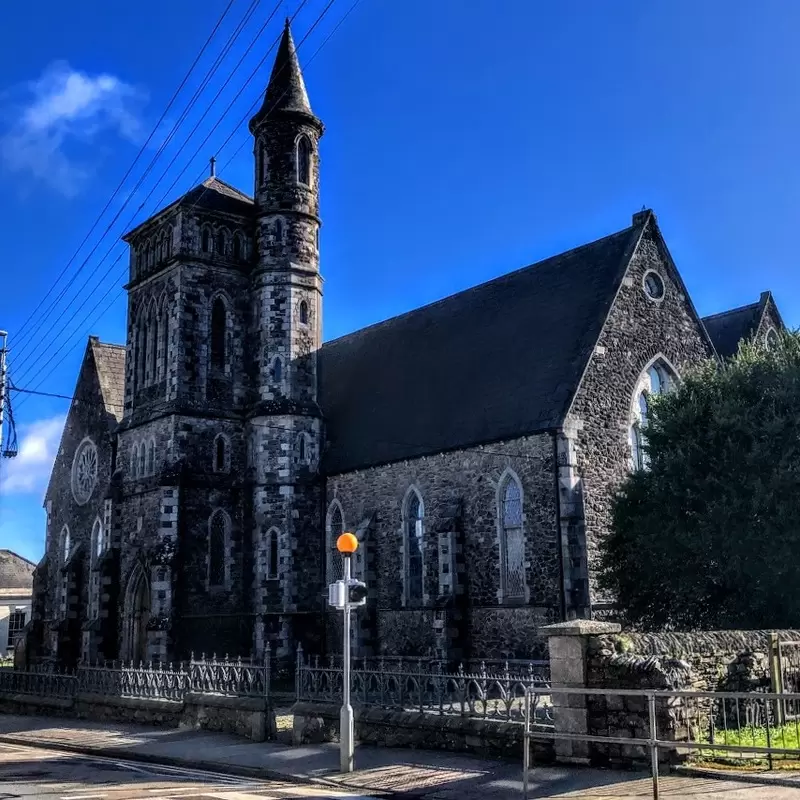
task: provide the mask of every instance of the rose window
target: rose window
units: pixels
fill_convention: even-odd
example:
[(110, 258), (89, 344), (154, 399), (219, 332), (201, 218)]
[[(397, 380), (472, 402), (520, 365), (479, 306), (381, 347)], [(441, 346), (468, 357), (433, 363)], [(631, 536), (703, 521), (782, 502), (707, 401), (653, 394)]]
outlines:
[(85, 504), (90, 498), (97, 482), (98, 470), (98, 456), (96, 447), (91, 440), (85, 439), (79, 446), (74, 458), (72, 470), (72, 490), (75, 501), (81, 505)]

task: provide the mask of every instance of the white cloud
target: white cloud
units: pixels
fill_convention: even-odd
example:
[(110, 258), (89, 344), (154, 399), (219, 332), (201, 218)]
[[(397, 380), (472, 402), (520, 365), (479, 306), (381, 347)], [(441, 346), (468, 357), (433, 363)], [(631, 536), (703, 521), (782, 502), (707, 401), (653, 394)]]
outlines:
[(5, 494), (17, 494), (42, 493), (46, 488), (58, 449), (66, 417), (61, 415), (36, 421), (20, 428), (19, 433), (20, 441), (17, 457), (6, 460), (0, 483), (0, 493)]
[(21, 106), (7, 110), (12, 122), (0, 138), (0, 160), (8, 170), (46, 182), (67, 196), (78, 194), (96, 165), (89, 159), (102, 133), (112, 133), (128, 141), (137, 142), (142, 138), (138, 111), (145, 99), (141, 91), (110, 74), (91, 75), (74, 69), (64, 62), (57, 62), (48, 67), (39, 79), (22, 87), (25, 98)]

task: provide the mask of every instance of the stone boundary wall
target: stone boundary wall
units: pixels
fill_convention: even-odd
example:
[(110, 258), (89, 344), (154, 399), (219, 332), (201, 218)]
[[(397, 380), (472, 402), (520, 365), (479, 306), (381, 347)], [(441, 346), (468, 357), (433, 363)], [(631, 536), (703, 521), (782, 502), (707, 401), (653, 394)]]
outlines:
[(661, 633), (615, 633), (592, 636), (587, 641), (587, 685), (597, 687), (679, 689), (702, 691), (750, 691), (769, 688), (769, 635), (774, 632), (783, 641), (800, 641), (800, 630), (710, 631)]
[[(356, 742), (363, 744), (391, 747), (403, 747), (469, 753), (485, 757), (521, 760), (523, 748), (523, 727), (520, 723), (505, 722), (453, 715), (439, 715), (410, 711), (391, 710), (374, 707), (354, 708)], [(338, 741), (340, 707), (336, 704), (317, 702), (297, 702), (292, 710), (294, 715), (293, 745)], [(552, 741), (533, 741), (531, 751), (532, 759), (540, 763), (551, 763), (555, 760)]]
[[(770, 689), (769, 640), (773, 634), (783, 641), (800, 641), (800, 630), (712, 631), (656, 633), (623, 633), (617, 624), (594, 621), (575, 620), (546, 627), (540, 632), (548, 637), (555, 723), (557, 733), (638, 739), (649, 739), (649, 717), (646, 696), (604, 695), (558, 695), (557, 687), (615, 690), (681, 690), (711, 692), (756, 692)], [(625, 745), (556, 740), (556, 758), (562, 761), (597, 764), (627, 765), (649, 761), (649, 753), (645, 745)], [(656, 698), (656, 717), (658, 739), (678, 742), (687, 740), (689, 734), (683, 700), (679, 698)], [(658, 753), (663, 760), (677, 760), (678, 752), (663, 750)]]
[(210, 730), (234, 734), (256, 741), (263, 741), (275, 737), (276, 727), (274, 711), (265, 699), (257, 698), (244, 698), (190, 693), (181, 701), (117, 697), (80, 693), (74, 698), (52, 698), (23, 694), (0, 693), (0, 713), (37, 716), (42, 715), (105, 722), (130, 722), (172, 728), (180, 727)]

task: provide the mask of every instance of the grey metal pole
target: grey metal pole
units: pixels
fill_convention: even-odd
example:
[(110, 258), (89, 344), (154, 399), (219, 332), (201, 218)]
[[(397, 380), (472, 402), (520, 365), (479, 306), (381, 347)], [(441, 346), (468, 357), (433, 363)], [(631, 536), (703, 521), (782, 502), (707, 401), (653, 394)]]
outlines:
[(530, 689), (526, 687), (524, 710), (523, 750), (523, 800), (528, 800), (529, 792), (530, 747)]
[(656, 698), (654, 693), (649, 693), (648, 698), (649, 732), (650, 736), (651, 767), (653, 786), (653, 799), (658, 800), (659, 796), (659, 775), (657, 737), (656, 712)]
[(346, 587), (345, 605), (343, 611), (343, 703), (340, 715), (340, 771), (344, 773), (353, 772), (354, 738), (354, 728), (353, 711), (350, 701), (350, 666), (351, 656), (350, 647), (351, 643), (350, 620), (351, 612), (348, 587), (351, 576), (351, 554), (343, 552), (344, 570), (344, 579)]
[(7, 384), (7, 364), (6, 360), (8, 332), (0, 330), (0, 457), (2, 457), (3, 449), (3, 433), (4, 413), (6, 397), (8, 391)]

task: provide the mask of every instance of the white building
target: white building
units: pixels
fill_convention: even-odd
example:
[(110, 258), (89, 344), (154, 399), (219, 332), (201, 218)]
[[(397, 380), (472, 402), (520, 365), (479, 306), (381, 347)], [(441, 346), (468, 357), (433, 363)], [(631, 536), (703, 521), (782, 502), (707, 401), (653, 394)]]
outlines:
[(7, 549), (0, 549), (0, 657), (12, 654), (17, 636), (21, 634), (31, 617), (31, 605), (33, 578), (35, 564)]

